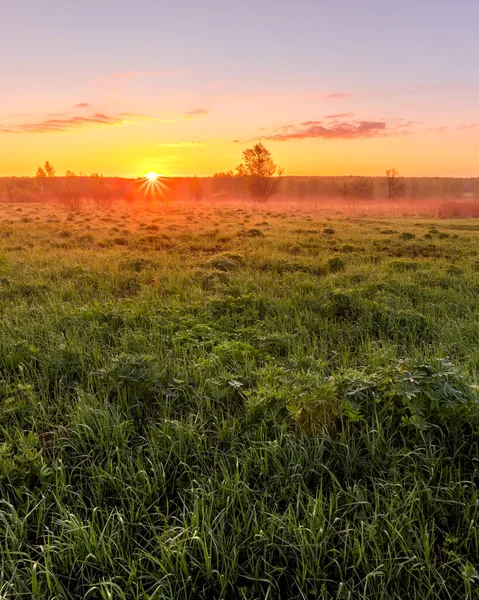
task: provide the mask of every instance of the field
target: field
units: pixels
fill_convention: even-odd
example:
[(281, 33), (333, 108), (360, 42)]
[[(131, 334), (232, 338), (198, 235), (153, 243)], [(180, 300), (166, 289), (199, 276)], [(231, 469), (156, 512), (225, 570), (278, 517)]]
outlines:
[(70, 213), (51, 204), (3, 204), (0, 216), (0, 598), (69, 599), (305, 599), (470, 599), (479, 597), (479, 493), (479, 415), (477, 393), (479, 361), (479, 221), (341, 214), (299, 205), (216, 203), (204, 201)]

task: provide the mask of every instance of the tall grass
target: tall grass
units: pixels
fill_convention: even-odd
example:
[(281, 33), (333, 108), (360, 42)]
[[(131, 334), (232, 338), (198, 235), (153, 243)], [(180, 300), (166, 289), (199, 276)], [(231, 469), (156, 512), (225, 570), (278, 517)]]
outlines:
[(54, 214), (47, 206), (3, 208), (0, 236), (0, 530), (0, 598), (182, 599), (193, 598), (457, 599), (478, 598), (478, 404), (476, 383), (479, 364), (478, 226), (476, 222), (332, 217), (313, 211), (281, 210), (275, 206), (241, 207), (218, 203), (214, 206), (165, 205), (147, 212), (124, 208), (90, 214)]

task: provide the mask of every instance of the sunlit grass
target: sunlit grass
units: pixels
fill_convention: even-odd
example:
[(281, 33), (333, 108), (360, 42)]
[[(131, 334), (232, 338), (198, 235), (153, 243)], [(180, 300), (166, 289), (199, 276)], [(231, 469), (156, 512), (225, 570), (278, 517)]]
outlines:
[(369, 598), (473, 598), (477, 595), (478, 518), (477, 459), (479, 450), (475, 396), (479, 363), (478, 222), (391, 218), (351, 218), (293, 207), (171, 202), (70, 214), (47, 205), (2, 205), (0, 247), (0, 526), (0, 597), (12, 598), (315, 598), (338, 599)]

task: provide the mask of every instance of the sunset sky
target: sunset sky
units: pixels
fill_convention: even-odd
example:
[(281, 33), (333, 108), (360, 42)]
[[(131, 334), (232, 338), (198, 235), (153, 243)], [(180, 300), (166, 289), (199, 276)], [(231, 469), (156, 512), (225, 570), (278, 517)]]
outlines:
[(75, 173), (138, 176), (152, 170), (168, 175), (205, 175), (236, 168), (243, 150), (261, 139), (287, 174), (383, 174), (385, 169), (394, 165), (405, 175), (479, 176), (479, 0), (246, 0), (233, 2), (228, 0), (0, 0), (0, 175), (34, 175), (38, 165), (49, 159), (61, 174), (71, 168)]

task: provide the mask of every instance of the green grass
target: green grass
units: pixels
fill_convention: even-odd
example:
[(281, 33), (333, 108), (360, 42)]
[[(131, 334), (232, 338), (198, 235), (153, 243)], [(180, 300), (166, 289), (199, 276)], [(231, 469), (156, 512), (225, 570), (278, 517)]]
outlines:
[(46, 206), (2, 206), (0, 232), (0, 598), (183, 599), (195, 598), (254, 599), (258, 598), (391, 599), (479, 598), (479, 513), (479, 418), (476, 382), (479, 369), (479, 224), (472, 220), (448, 221), (330, 217), (321, 213), (265, 207), (179, 204), (143, 211), (132, 209), (69, 216)]

